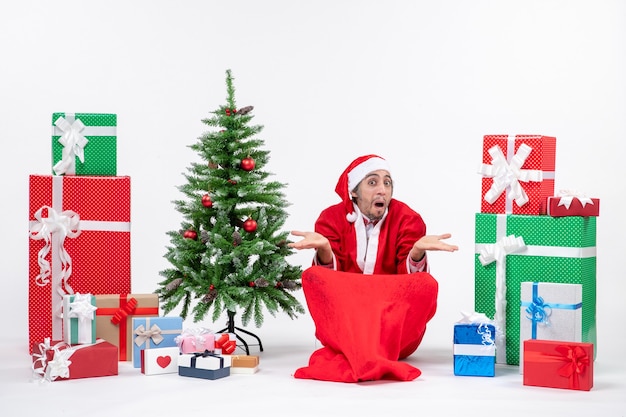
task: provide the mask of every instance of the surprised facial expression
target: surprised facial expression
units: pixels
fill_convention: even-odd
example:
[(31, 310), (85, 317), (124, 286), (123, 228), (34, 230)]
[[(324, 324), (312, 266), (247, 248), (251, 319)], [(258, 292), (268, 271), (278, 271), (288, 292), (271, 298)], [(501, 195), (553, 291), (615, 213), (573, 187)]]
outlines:
[(393, 182), (389, 172), (385, 170), (379, 170), (368, 173), (366, 176), (351, 193), (352, 197), (356, 200), (356, 204), (363, 215), (370, 220), (376, 220), (381, 219), (386, 210), (392, 197), (393, 191)]

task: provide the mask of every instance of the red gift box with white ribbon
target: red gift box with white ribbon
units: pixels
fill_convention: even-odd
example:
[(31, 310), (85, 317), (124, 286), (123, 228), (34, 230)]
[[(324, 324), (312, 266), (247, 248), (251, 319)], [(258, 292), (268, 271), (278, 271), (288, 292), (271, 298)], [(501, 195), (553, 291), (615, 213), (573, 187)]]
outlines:
[(591, 198), (578, 191), (566, 190), (562, 190), (555, 196), (547, 197), (547, 214), (553, 217), (578, 216), (586, 217), (590, 216), (599, 217), (600, 200), (596, 198)]
[(235, 351), (236, 347), (236, 335), (231, 333), (225, 333), (215, 338), (215, 353), (227, 355), (231, 354)]
[(63, 340), (62, 325), (62, 304), (64, 295), (78, 293), (105, 294), (130, 294), (131, 284), (130, 247), (130, 177), (70, 176), (30, 175), (29, 183), (29, 347), (50, 336), (54, 340)]
[(99, 338), (92, 344), (70, 345), (62, 341), (51, 341), (47, 338), (41, 343), (35, 343), (32, 347), (32, 368), (36, 376), (43, 382), (53, 382), (51, 381), (118, 375), (117, 347)]
[(483, 162), (477, 172), (482, 175), (481, 213), (538, 215), (546, 213), (546, 197), (554, 195), (556, 138), (542, 135), (485, 135), (483, 139)]

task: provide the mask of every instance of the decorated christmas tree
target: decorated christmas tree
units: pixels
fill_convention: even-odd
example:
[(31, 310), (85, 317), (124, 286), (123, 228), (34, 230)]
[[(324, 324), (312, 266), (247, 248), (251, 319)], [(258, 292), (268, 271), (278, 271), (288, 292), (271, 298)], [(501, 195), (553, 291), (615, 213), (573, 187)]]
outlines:
[(265, 309), (274, 317), (278, 310), (293, 318), (304, 311), (302, 304), (290, 293), (301, 289), (301, 268), (289, 264), (286, 258), (294, 251), (287, 246), (289, 232), (281, 230), (287, 216), (285, 208), (289, 205), (282, 191), (286, 184), (268, 180), (271, 174), (264, 169), (269, 159), (269, 152), (262, 149), (264, 141), (257, 136), (262, 130), (263, 126), (251, 124), (253, 106), (237, 108), (231, 70), (226, 70), (227, 99), (225, 105), (221, 106), (202, 122), (210, 127), (190, 148), (197, 151), (203, 162), (192, 162), (185, 175), (186, 182), (178, 188), (186, 198), (172, 202), (183, 217), (180, 230), (168, 232), (171, 245), (167, 247), (165, 257), (172, 265), (159, 273), (164, 278), (156, 292), (161, 297), (163, 312), (167, 314), (178, 306), (182, 306), (180, 315), (185, 318), (191, 314), (194, 322), (202, 320), (212, 311), (213, 323), (226, 311), (229, 318), (229, 331), (233, 331), (235, 314), (239, 313), (243, 326), (253, 320), (257, 328), (263, 324)]

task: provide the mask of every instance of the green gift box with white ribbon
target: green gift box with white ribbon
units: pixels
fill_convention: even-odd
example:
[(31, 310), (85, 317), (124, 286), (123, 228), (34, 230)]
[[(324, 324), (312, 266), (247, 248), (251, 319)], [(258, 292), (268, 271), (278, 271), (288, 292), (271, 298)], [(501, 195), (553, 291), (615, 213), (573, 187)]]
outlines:
[(117, 176), (117, 115), (101, 113), (52, 113), (52, 170), (54, 175), (111, 176)]
[(95, 296), (91, 294), (83, 294), (77, 293), (75, 294), (66, 294), (63, 298), (63, 338), (64, 342), (71, 345), (78, 344), (92, 344), (96, 342), (96, 327), (95, 312), (97, 308)]
[(521, 283), (525, 281), (555, 283), (582, 284), (582, 342), (596, 344), (596, 217), (560, 217), (477, 213), (475, 221), (475, 311), (482, 311), (498, 325), (505, 337), (496, 341), (496, 362), (519, 366)]

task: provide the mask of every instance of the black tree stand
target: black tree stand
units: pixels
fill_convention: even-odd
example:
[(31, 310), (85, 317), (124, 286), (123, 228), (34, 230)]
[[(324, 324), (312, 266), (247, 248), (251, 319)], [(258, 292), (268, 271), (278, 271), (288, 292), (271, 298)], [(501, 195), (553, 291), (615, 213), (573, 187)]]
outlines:
[(228, 310), (227, 312), (228, 318), (227, 327), (223, 328), (215, 333), (223, 333), (225, 332), (235, 334), (236, 338), (243, 344), (246, 354), (248, 355), (250, 354), (249, 347), (248, 343), (238, 334), (237, 334), (236, 330), (240, 332), (244, 333), (253, 337), (258, 341), (258, 345), (261, 352), (263, 351), (262, 343), (259, 337), (253, 333), (243, 329), (235, 326), (234, 321), (235, 312)]

